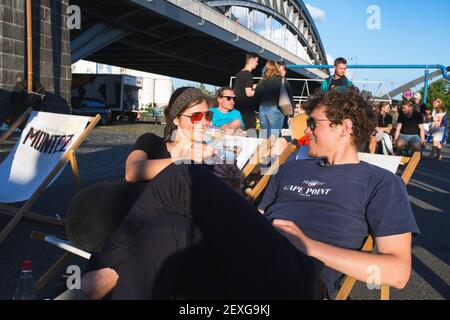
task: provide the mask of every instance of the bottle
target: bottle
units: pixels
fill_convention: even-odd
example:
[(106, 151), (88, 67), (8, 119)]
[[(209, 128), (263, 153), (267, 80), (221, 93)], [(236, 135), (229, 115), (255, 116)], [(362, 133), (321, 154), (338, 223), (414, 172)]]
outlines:
[(32, 272), (32, 261), (28, 260), (22, 261), (21, 273), (17, 285), (13, 299), (16, 300), (33, 300), (36, 298), (36, 294), (34, 286), (34, 282)]

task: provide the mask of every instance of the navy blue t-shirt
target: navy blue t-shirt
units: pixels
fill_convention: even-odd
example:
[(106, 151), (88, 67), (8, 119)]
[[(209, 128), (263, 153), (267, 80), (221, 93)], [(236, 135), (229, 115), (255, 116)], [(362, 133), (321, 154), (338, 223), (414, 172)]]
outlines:
[[(315, 160), (287, 161), (272, 178), (258, 207), (263, 210), (265, 215), (269, 220), (280, 219), (293, 221), (309, 237), (315, 240), (335, 246), (350, 249), (360, 250), (368, 234), (374, 237), (381, 237), (411, 232), (417, 234), (419, 230), (410, 206), (405, 186), (399, 177), (386, 170), (364, 162), (332, 166), (323, 165), (323, 161)], [(326, 266), (322, 272), (322, 277), (328, 289), (330, 296), (334, 294), (339, 284), (339, 279), (342, 274)]]

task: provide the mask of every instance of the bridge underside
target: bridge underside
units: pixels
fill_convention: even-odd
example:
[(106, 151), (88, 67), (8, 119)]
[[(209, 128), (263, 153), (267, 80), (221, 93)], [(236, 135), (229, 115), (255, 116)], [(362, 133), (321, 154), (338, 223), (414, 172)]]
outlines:
[[(227, 85), (230, 77), (243, 67), (245, 53), (251, 51), (259, 53), (262, 57), (258, 68), (254, 74), (260, 74), (266, 59), (279, 60), (279, 56), (267, 51), (262, 52), (260, 47), (244, 39), (239, 38), (227, 31), (206, 21), (202, 21), (196, 16), (169, 3), (161, 1), (152, 2), (133, 0), (119, 0), (115, 1), (103, 0), (74, 0), (70, 3), (80, 6), (82, 16), (81, 30), (71, 30), (72, 53), (73, 59), (82, 59), (185, 79), (217, 85)], [(287, 76), (299, 78), (314, 77), (303, 70), (291, 71)], [(150, 9), (151, 5), (155, 6), (155, 10)], [(226, 42), (222, 39), (231, 39)]]

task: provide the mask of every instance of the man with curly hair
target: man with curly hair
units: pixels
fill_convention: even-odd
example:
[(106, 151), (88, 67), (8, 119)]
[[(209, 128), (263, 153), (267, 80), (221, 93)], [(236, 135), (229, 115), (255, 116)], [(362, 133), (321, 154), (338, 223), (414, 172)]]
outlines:
[[(376, 125), (376, 119), (371, 105), (361, 94), (358, 89), (353, 87), (343, 91), (331, 91), (314, 96), (307, 104), (306, 111), (309, 116), (307, 134), (310, 142), (309, 156), (322, 159), (289, 162), (282, 166), (276, 176), (272, 178), (259, 207), (273, 224), (280, 231), (301, 251), (324, 262), (326, 266), (321, 274), (330, 297), (334, 294), (340, 282), (341, 275), (346, 274), (364, 282), (368, 281), (370, 267), (376, 266), (380, 276), (380, 283), (403, 289), (409, 278), (411, 267), (411, 235), (419, 231), (408, 200), (406, 189), (399, 177), (385, 170), (359, 160), (357, 155), (358, 147), (368, 140)], [(376, 255), (359, 251), (368, 233), (375, 239), (378, 253)]]
[[(310, 117), (306, 131), (310, 141), (310, 155), (317, 159), (286, 162), (271, 179), (263, 198), (258, 207), (262, 215), (251, 204), (202, 166), (189, 165), (169, 166), (151, 181), (114, 236), (119, 238), (130, 255), (142, 257), (142, 261), (132, 267), (133, 272), (123, 274), (107, 267), (82, 279), (82, 290), (91, 297), (100, 298), (114, 288), (113, 298), (129, 298), (252, 299), (319, 299), (333, 296), (343, 274), (374, 284), (403, 288), (408, 281), (411, 270), (411, 235), (419, 231), (409, 203), (405, 187), (400, 178), (385, 170), (358, 160), (357, 147), (368, 139), (375, 127), (375, 116), (370, 105), (355, 87), (342, 91), (329, 91), (312, 98), (305, 109)], [(369, 233), (374, 237), (377, 248), (376, 254), (359, 251)], [(130, 263), (126, 256), (121, 263)]]

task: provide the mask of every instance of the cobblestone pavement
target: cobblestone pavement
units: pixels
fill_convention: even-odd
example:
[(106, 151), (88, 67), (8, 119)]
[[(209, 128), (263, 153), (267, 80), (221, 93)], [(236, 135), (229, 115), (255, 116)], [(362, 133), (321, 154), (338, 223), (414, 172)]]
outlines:
[[(412, 207), (421, 230), (421, 236), (413, 241), (413, 272), (406, 288), (402, 290), (391, 290), (391, 299), (450, 299), (450, 232), (450, 204), (449, 200), (450, 180), (450, 148), (446, 146), (443, 154), (445, 160), (437, 161), (422, 159), (408, 187)], [(162, 136), (163, 126), (138, 123), (136, 124), (125, 124), (97, 127), (79, 148), (77, 155), (82, 185), (84, 187), (99, 181), (111, 180), (123, 177), (125, 158), (138, 136), (145, 132), (152, 132)], [(64, 228), (42, 224), (23, 219), (12, 233), (0, 246), (0, 299), (11, 299), (19, 273), (21, 261), (25, 259), (33, 259), (35, 279), (39, 277), (61, 256), (61, 250), (41, 241), (29, 240), (30, 233), (34, 230), (60, 235), (64, 234)], [(56, 181), (37, 201), (31, 210), (52, 216), (59, 215), (64, 218), (67, 207), (75, 192), (72, 173), (67, 166), (64, 171)], [(358, 284), (351, 295), (351, 299), (378, 299), (379, 290), (369, 290), (362, 284)], [(0, 146), (0, 159), (3, 159), (15, 142), (14, 140), (5, 146)], [(0, 228), (7, 224), (9, 217), (0, 214)], [(83, 267), (86, 261), (76, 257), (71, 263)], [(43, 295), (51, 295), (51, 285)]]

